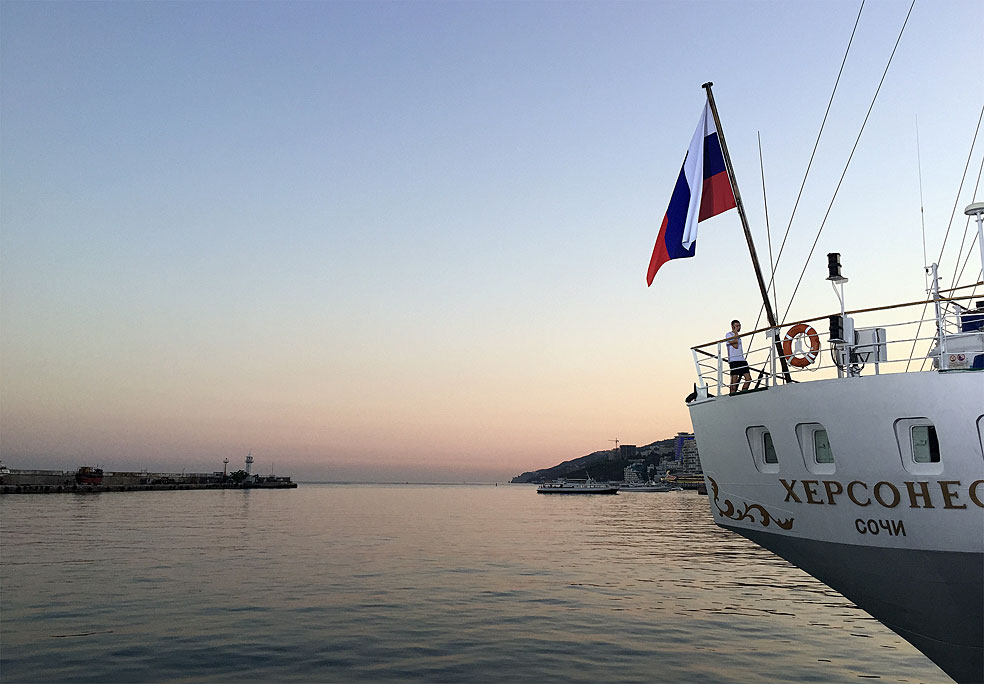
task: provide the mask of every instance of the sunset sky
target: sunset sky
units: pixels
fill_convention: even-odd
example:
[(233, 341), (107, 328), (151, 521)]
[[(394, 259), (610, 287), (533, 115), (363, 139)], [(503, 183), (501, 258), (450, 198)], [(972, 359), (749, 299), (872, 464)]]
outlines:
[[(768, 255), (757, 138), (761, 134), (771, 227), (776, 248), (787, 223), (857, 15), (860, 2), (184, 2), (3, 2), (0, 6), (0, 458), (12, 468), (72, 468), (97, 464), (111, 470), (216, 470), (253, 452), (257, 470), (322, 480), (497, 481), (621, 443), (645, 444), (692, 428), (683, 400), (695, 382), (690, 346), (722, 337), (736, 316), (751, 330), (760, 302), (736, 211), (702, 222), (696, 258), (668, 263), (648, 289), (644, 279), (655, 238), (711, 80), (760, 255)], [(962, 234), (984, 147), (979, 139), (962, 192), (957, 191), (982, 107), (984, 3), (918, 1), (787, 321), (838, 309), (826, 277), (825, 253), (841, 251), (851, 308), (924, 296), (916, 133), (918, 123), (928, 253), (935, 260), (956, 205), (953, 231)], [(909, 2), (868, 2), (777, 275), (781, 311), (785, 308), (908, 11)]]

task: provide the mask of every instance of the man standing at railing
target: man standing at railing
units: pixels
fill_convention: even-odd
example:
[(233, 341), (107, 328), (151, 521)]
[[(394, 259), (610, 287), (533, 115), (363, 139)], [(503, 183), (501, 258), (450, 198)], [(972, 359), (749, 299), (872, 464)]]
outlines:
[(745, 391), (749, 388), (751, 380), (750, 370), (744, 356), (742, 342), (739, 334), (741, 327), (740, 321), (736, 320), (731, 321), (731, 331), (726, 336), (731, 379), (729, 390), (730, 396), (736, 393), (739, 380), (745, 379), (741, 391)]

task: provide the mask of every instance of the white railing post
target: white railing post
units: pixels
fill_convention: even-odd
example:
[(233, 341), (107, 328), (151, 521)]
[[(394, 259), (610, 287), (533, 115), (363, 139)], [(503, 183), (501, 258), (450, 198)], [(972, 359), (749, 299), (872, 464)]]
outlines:
[(698, 359), (698, 354), (696, 349), (692, 349), (693, 357), (697, 373), (698, 383), (699, 383), (698, 398), (706, 398), (707, 394), (707, 388), (703, 376), (703, 372)]
[(717, 357), (718, 361), (717, 376), (717, 388), (718, 396), (722, 396), (723, 367), (722, 347), (720, 341), (717, 346)]
[(938, 275), (938, 265), (934, 262), (930, 267), (932, 278), (932, 296), (934, 301), (937, 329), (937, 349), (939, 356), (939, 362), (938, 366), (940, 370), (948, 370), (948, 361), (945, 342), (946, 338), (944, 327), (945, 321), (939, 299), (940, 299)]
[(771, 328), (769, 332), (769, 337), (771, 338), (770, 351), (770, 380), (773, 386), (777, 385), (776, 376), (776, 366), (777, 360), (776, 356), (777, 338), (777, 328)]

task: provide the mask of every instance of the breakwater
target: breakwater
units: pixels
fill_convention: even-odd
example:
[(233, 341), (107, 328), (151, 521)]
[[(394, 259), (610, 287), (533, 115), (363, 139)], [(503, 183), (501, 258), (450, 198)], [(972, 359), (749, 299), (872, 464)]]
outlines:
[(189, 473), (107, 472), (99, 471), (97, 476), (93, 469), (82, 468), (76, 471), (24, 470), (5, 469), (0, 476), (0, 494), (48, 494), (207, 489), (288, 489), (297, 487), (290, 477), (246, 475), (218, 473)]

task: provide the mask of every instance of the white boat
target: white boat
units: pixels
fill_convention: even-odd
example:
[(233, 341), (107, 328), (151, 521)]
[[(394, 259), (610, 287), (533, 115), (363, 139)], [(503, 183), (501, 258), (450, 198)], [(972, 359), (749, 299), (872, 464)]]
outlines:
[(605, 483), (596, 482), (589, 477), (584, 480), (577, 480), (559, 479), (555, 481), (542, 484), (537, 487), (537, 493), (544, 494), (617, 494), (619, 490), (618, 486)]
[(674, 489), (682, 491), (682, 488), (678, 487), (675, 488), (669, 484), (661, 483), (656, 483), (651, 481), (646, 483), (639, 483), (620, 485), (618, 488), (620, 492), (664, 492), (673, 491)]
[[(957, 682), (984, 682), (984, 307), (983, 282), (941, 291), (935, 263), (926, 269), (932, 286), (926, 300), (853, 311), (845, 310), (839, 255), (828, 255), (829, 277), (840, 302), (840, 313), (777, 325), (769, 309), (770, 326), (741, 335), (757, 387), (730, 395), (726, 340), (718, 340), (692, 348), (699, 384), (687, 402), (709, 491), (710, 509), (716, 523), (779, 555), (836, 590), (912, 644)], [(966, 214), (975, 217), (984, 262), (984, 202), (967, 207)], [(766, 341), (754, 349), (753, 334)]]

